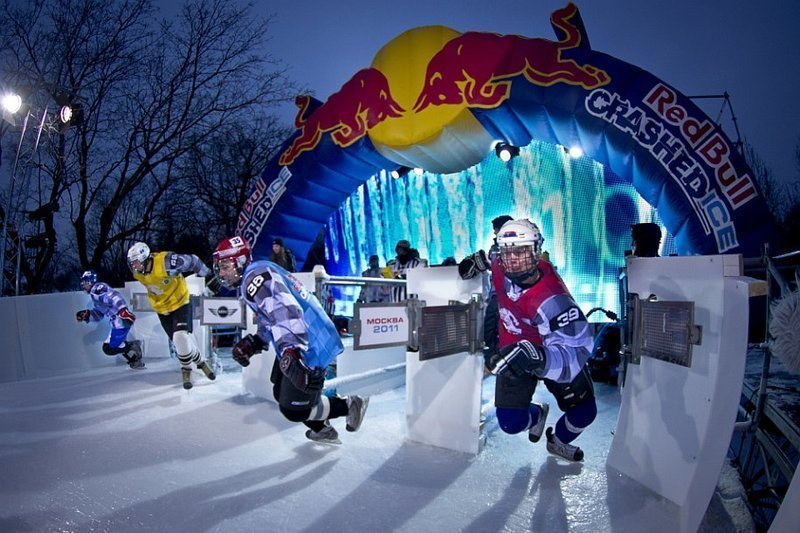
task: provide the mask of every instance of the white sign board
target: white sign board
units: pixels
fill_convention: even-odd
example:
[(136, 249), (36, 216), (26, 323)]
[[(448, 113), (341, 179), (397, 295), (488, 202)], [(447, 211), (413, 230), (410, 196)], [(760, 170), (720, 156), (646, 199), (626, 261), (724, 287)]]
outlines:
[(201, 298), (201, 325), (227, 325), (245, 327), (245, 317), (242, 305), (238, 298)]
[(367, 305), (359, 307), (357, 315), (360, 322), (360, 327), (357, 344), (358, 348), (407, 344), (409, 336), (409, 322), (406, 305), (400, 305), (392, 306), (378, 305), (374, 307)]

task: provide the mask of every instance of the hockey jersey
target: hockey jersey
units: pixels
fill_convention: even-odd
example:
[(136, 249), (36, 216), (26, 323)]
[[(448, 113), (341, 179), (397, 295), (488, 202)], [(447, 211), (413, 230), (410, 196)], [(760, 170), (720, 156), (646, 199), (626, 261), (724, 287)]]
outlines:
[(134, 278), (145, 286), (151, 305), (155, 311), (161, 314), (169, 313), (189, 303), (190, 297), (186, 282), (181, 273), (186, 272), (193, 272), (201, 276), (206, 276), (211, 272), (196, 255), (180, 254), (169, 252), (156, 252), (152, 258), (152, 268), (150, 272), (143, 274), (134, 271)]
[(344, 349), (338, 331), (312, 292), (307, 289), (297, 278), (278, 265), (266, 260), (252, 262), (244, 271), (240, 291), (240, 298), (255, 312), (258, 323), (258, 334), (264, 341), (272, 344), (278, 356), (287, 348), (294, 347), (299, 348), (303, 353), (306, 364), (311, 368), (326, 368)]
[(571, 382), (579, 373), (590, 357), (593, 347), (593, 340), (586, 317), (572, 297), (562, 280), (549, 263), (543, 260), (539, 260), (540, 279), (531, 287), (523, 288), (513, 283), (507, 278), (501, 261), (495, 260), (492, 264), (492, 282), (498, 299), (499, 319), (499, 349), (525, 339), (544, 347), (546, 354), (546, 369), (544, 378), (563, 383)]
[(89, 294), (93, 307), (90, 311), (90, 320), (95, 321), (99, 321), (108, 316), (113, 328), (120, 329), (125, 327), (124, 323), (118, 316), (118, 312), (123, 308), (128, 307), (127, 302), (120, 292), (112, 288), (104, 282), (96, 282), (90, 290)]

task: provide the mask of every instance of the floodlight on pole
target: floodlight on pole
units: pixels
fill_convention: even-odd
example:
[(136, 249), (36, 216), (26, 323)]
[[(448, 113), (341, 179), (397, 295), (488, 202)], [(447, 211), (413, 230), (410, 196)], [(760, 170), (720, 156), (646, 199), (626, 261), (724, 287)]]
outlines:
[(3, 109), (10, 113), (14, 114), (19, 111), (22, 105), (22, 101), (21, 97), (17, 94), (13, 93), (8, 93), (2, 96), (2, 105)]
[(69, 105), (65, 105), (60, 108), (59, 117), (62, 123), (69, 123), (73, 116), (73, 108)]

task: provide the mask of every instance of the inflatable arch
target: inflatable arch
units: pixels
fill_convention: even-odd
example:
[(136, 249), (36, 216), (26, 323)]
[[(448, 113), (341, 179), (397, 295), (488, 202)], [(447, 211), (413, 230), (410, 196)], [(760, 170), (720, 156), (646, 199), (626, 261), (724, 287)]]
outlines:
[(648, 72), (591, 48), (577, 7), (571, 3), (550, 15), (557, 40), (477, 32), (460, 33), (440, 25), (409, 29), (379, 50), (370, 67), (360, 70), (324, 103), (305, 96), (297, 97), (296, 130), (268, 164), (239, 215), (238, 232), (251, 243), (257, 256), (269, 255), (273, 236), (282, 236), (302, 263), (318, 232), (341, 203), (372, 175), (402, 167), (418, 167), (436, 173), (456, 173), (483, 160), (498, 140), (522, 147), (535, 140), (571, 147), (579, 146), (584, 153), (629, 183), (657, 211), (681, 255), (731, 253), (756, 256), (774, 232), (769, 212), (746, 162), (720, 128), (686, 96)]

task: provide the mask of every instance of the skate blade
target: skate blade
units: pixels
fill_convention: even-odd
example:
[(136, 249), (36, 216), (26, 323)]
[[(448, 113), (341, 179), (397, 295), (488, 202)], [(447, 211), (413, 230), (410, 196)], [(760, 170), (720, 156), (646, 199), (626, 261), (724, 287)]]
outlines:
[(313, 444), (330, 445), (337, 446), (342, 444), (341, 440), (337, 438), (338, 439), (332, 440), (316, 440), (306, 439)]

